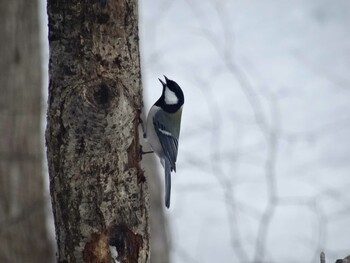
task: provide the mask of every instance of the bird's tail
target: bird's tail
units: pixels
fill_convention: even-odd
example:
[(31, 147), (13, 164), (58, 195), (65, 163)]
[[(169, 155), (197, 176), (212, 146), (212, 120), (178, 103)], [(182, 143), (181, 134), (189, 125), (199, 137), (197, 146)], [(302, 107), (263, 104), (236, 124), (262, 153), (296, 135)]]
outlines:
[(166, 157), (165, 160), (165, 204), (168, 209), (170, 206), (171, 187), (171, 166), (170, 162)]

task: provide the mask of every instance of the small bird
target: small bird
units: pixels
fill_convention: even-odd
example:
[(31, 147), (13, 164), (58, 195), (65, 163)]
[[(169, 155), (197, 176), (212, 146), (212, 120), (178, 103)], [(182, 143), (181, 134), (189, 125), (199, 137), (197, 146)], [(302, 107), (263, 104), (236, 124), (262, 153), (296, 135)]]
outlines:
[(175, 81), (171, 80), (164, 76), (165, 82), (159, 79), (163, 87), (163, 90), (161, 96), (151, 108), (147, 117), (146, 132), (146, 139), (160, 159), (160, 161), (165, 170), (165, 205), (168, 209), (170, 205), (171, 181), (171, 172), (176, 170), (176, 162), (178, 151), (178, 144), (182, 112), (184, 101), (184, 94), (180, 87)]

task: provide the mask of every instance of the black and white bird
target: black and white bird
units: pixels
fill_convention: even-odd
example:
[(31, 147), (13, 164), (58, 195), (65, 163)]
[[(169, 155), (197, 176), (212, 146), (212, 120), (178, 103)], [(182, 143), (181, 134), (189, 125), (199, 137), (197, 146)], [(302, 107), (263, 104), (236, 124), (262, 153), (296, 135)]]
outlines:
[(165, 170), (165, 205), (168, 209), (170, 205), (171, 183), (171, 172), (176, 170), (176, 163), (178, 151), (178, 142), (179, 138), (182, 112), (184, 101), (184, 94), (180, 87), (175, 81), (171, 80), (165, 76), (165, 83), (160, 79), (158, 80), (162, 83), (163, 89), (161, 96), (151, 108), (147, 117), (146, 134), (146, 139), (151, 146), (153, 150), (158, 156)]

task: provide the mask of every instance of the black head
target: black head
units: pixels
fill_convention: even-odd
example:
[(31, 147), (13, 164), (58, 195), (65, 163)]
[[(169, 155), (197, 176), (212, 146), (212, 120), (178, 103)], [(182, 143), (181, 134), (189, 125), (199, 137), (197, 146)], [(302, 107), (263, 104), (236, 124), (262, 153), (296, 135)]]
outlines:
[(174, 81), (169, 79), (165, 76), (164, 75), (165, 81), (164, 83), (161, 79), (158, 80), (162, 83), (163, 87), (162, 95), (161, 96), (155, 104), (155, 105), (160, 107), (165, 111), (171, 113), (175, 113), (184, 103), (184, 96), (183, 92), (178, 84)]

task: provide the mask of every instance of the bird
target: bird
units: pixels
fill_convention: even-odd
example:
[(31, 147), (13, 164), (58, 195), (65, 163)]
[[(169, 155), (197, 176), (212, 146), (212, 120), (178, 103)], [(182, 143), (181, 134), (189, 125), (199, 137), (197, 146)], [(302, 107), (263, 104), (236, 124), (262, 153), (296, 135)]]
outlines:
[(178, 152), (178, 143), (179, 139), (182, 113), (184, 102), (184, 95), (182, 90), (178, 84), (175, 81), (171, 80), (164, 76), (165, 82), (159, 78), (162, 85), (162, 93), (160, 97), (150, 109), (147, 117), (145, 137), (154, 152), (159, 158), (165, 172), (165, 207), (170, 208), (171, 182), (171, 173), (172, 171), (176, 172), (176, 163)]

